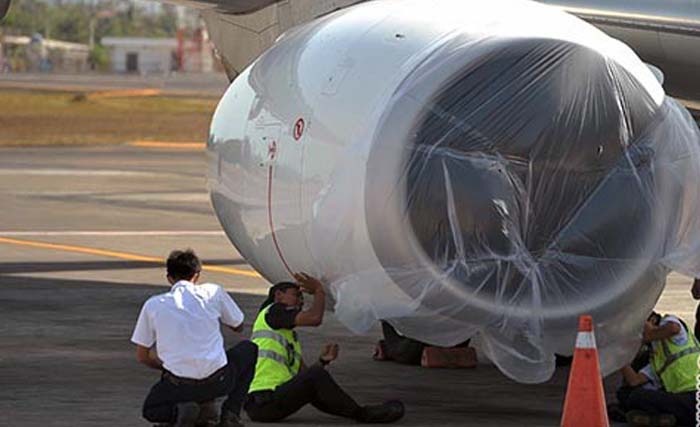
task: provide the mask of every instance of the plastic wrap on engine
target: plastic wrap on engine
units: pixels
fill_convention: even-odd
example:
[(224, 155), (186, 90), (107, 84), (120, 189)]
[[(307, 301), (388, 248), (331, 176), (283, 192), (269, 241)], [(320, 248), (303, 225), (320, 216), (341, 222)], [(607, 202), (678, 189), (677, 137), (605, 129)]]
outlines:
[(670, 270), (700, 277), (700, 132), (685, 108), (666, 95), (652, 73), (628, 47), (577, 18), (541, 4), (517, 0), (378, 0), (362, 3), (290, 31), (233, 82), (214, 116), (209, 146), (212, 201), (224, 228), (244, 257), (271, 282), (289, 280), (293, 271), (304, 271), (327, 279), (335, 300), (335, 316), (349, 328), (361, 334), (384, 318), (404, 335), (434, 345), (451, 346), (476, 336), (487, 356), (508, 376), (522, 382), (545, 382), (554, 372), (554, 354), (572, 354), (580, 314), (592, 315), (604, 375), (630, 362), (640, 345), (642, 325), (661, 294)]
[[(392, 102), (412, 111), (410, 128), (402, 129), (405, 114), (384, 118), (383, 129), (376, 134), (370, 157), (379, 158), (391, 143), (385, 135), (400, 132), (403, 157), (392, 185), (366, 189), (366, 215), (380, 216), (399, 208), (397, 233), (386, 244), (387, 224), (381, 220), (370, 221), (369, 234), (382, 267), (381, 271), (359, 271), (336, 278), (333, 286), (337, 299), (336, 314), (349, 326), (361, 332), (378, 319), (386, 319), (407, 336), (436, 345), (452, 346), (478, 334), (488, 356), (509, 376), (523, 382), (540, 382), (552, 376), (555, 354), (572, 354), (578, 315), (592, 314), (596, 323), (601, 362), (606, 373), (628, 361), (638, 348), (641, 325), (661, 293), (670, 269), (697, 276), (700, 271), (700, 191), (700, 141), (696, 125), (682, 106), (668, 97), (659, 105), (629, 69), (590, 47), (561, 40), (541, 39), (508, 40), (454, 73), (436, 92), (422, 91), (424, 81), (433, 84), (433, 72), (462, 51), (468, 52), (479, 40), (451, 40), (395, 93)], [(377, 286), (389, 277), (394, 285)], [(375, 173), (387, 165), (377, 161)], [(405, 249), (396, 250), (396, 239)]]

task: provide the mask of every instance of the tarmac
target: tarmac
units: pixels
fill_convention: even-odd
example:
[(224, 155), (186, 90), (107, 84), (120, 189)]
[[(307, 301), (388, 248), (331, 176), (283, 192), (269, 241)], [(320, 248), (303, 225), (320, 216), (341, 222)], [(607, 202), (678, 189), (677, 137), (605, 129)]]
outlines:
[[(130, 337), (142, 303), (150, 296), (167, 290), (161, 259), (173, 248), (193, 247), (205, 261), (204, 280), (222, 284), (245, 311), (248, 334), (257, 309), (269, 284), (253, 271), (225, 237), (211, 209), (206, 191), (204, 152), (197, 150), (115, 146), (64, 148), (0, 148), (0, 368), (0, 426), (149, 426), (140, 416), (140, 407), (149, 387), (158, 379), (158, 373), (136, 363)], [(352, 335), (329, 312), (322, 327), (301, 332), (306, 358), (313, 360), (322, 342), (338, 342), (341, 347), (340, 358), (329, 368), (336, 379), (361, 403), (375, 403), (388, 398), (401, 398), (408, 409), (401, 426), (559, 426), (568, 372), (561, 368), (546, 385), (521, 385), (506, 378), (484, 359), (474, 370), (430, 370), (371, 360), (373, 345), (379, 336), (378, 328), (363, 336)], [(695, 304), (689, 293), (691, 279), (673, 274), (659, 304), (660, 311), (677, 313), (692, 324)], [(324, 415), (309, 406), (280, 425), (344, 426), (356, 423)], [(614, 375), (605, 381), (610, 399), (618, 379)], [(239, 339), (227, 333), (228, 345)]]

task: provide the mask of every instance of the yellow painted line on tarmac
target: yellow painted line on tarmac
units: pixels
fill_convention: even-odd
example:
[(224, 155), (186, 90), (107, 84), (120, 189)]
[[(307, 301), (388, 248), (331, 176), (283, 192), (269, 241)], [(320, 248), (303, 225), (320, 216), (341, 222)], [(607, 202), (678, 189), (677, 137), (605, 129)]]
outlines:
[(206, 144), (198, 142), (178, 142), (156, 141), (133, 141), (128, 143), (129, 146), (144, 148), (151, 148), (174, 149), (203, 150), (206, 148)]
[(161, 94), (161, 91), (157, 89), (116, 89), (118, 90), (113, 90), (93, 92), (88, 94), (88, 98), (112, 98), (135, 97), (141, 97), (156, 96)]
[[(106, 250), (81, 246), (58, 244), (20, 239), (16, 239), (4, 237), (0, 237), (0, 243), (14, 245), (46, 249), (69, 252), (86, 254), (135, 261), (152, 262), (162, 265), (165, 261), (160, 258), (129, 253), (117, 251)], [(257, 272), (227, 267), (203, 265), (203, 269), (207, 271), (218, 272), (242, 276), (258, 278), (262, 277)]]

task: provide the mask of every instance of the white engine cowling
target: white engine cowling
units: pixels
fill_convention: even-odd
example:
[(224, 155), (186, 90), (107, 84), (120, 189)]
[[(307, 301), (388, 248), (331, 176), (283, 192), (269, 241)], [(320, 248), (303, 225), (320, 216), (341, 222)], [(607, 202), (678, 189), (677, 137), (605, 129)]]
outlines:
[(638, 347), (640, 326), (660, 295), (670, 268), (700, 275), (700, 223), (693, 214), (700, 208), (700, 148), (697, 127), (678, 103), (666, 97), (653, 75), (629, 48), (578, 19), (551, 8), (527, 1), (379, 0), (349, 8), (288, 32), (234, 81), (216, 109), (209, 142), (211, 200), (225, 231), (243, 256), (271, 282), (289, 280), (291, 272), (304, 271), (327, 278), (336, 301), (336, 316), (355, 332), (365, 331), (378, 319), (387, 319), (405, 335), (436, 345), (453, 345), (480, 333), (487, 355), (509, 376), (525, 383), (546, 381), (554, 370), (554, 353), (571, 354), (579, 314), (594, 315), (603, 370), (608, 373), (629, 360)]

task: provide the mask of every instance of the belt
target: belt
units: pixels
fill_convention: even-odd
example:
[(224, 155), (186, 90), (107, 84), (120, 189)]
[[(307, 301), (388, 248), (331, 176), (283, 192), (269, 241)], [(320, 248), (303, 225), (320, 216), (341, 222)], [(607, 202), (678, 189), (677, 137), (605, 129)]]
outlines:
[(216, 371), (208, 377), (201, 379), (194, 379), (181, 377), (177, 376), (166, 370), (163, 371), (162, 378), (177, 386), (182, 385), (197, 385), (208, 384), (222, 380), (222, 376), (224, 375), (226, 370), (226, 365)]

